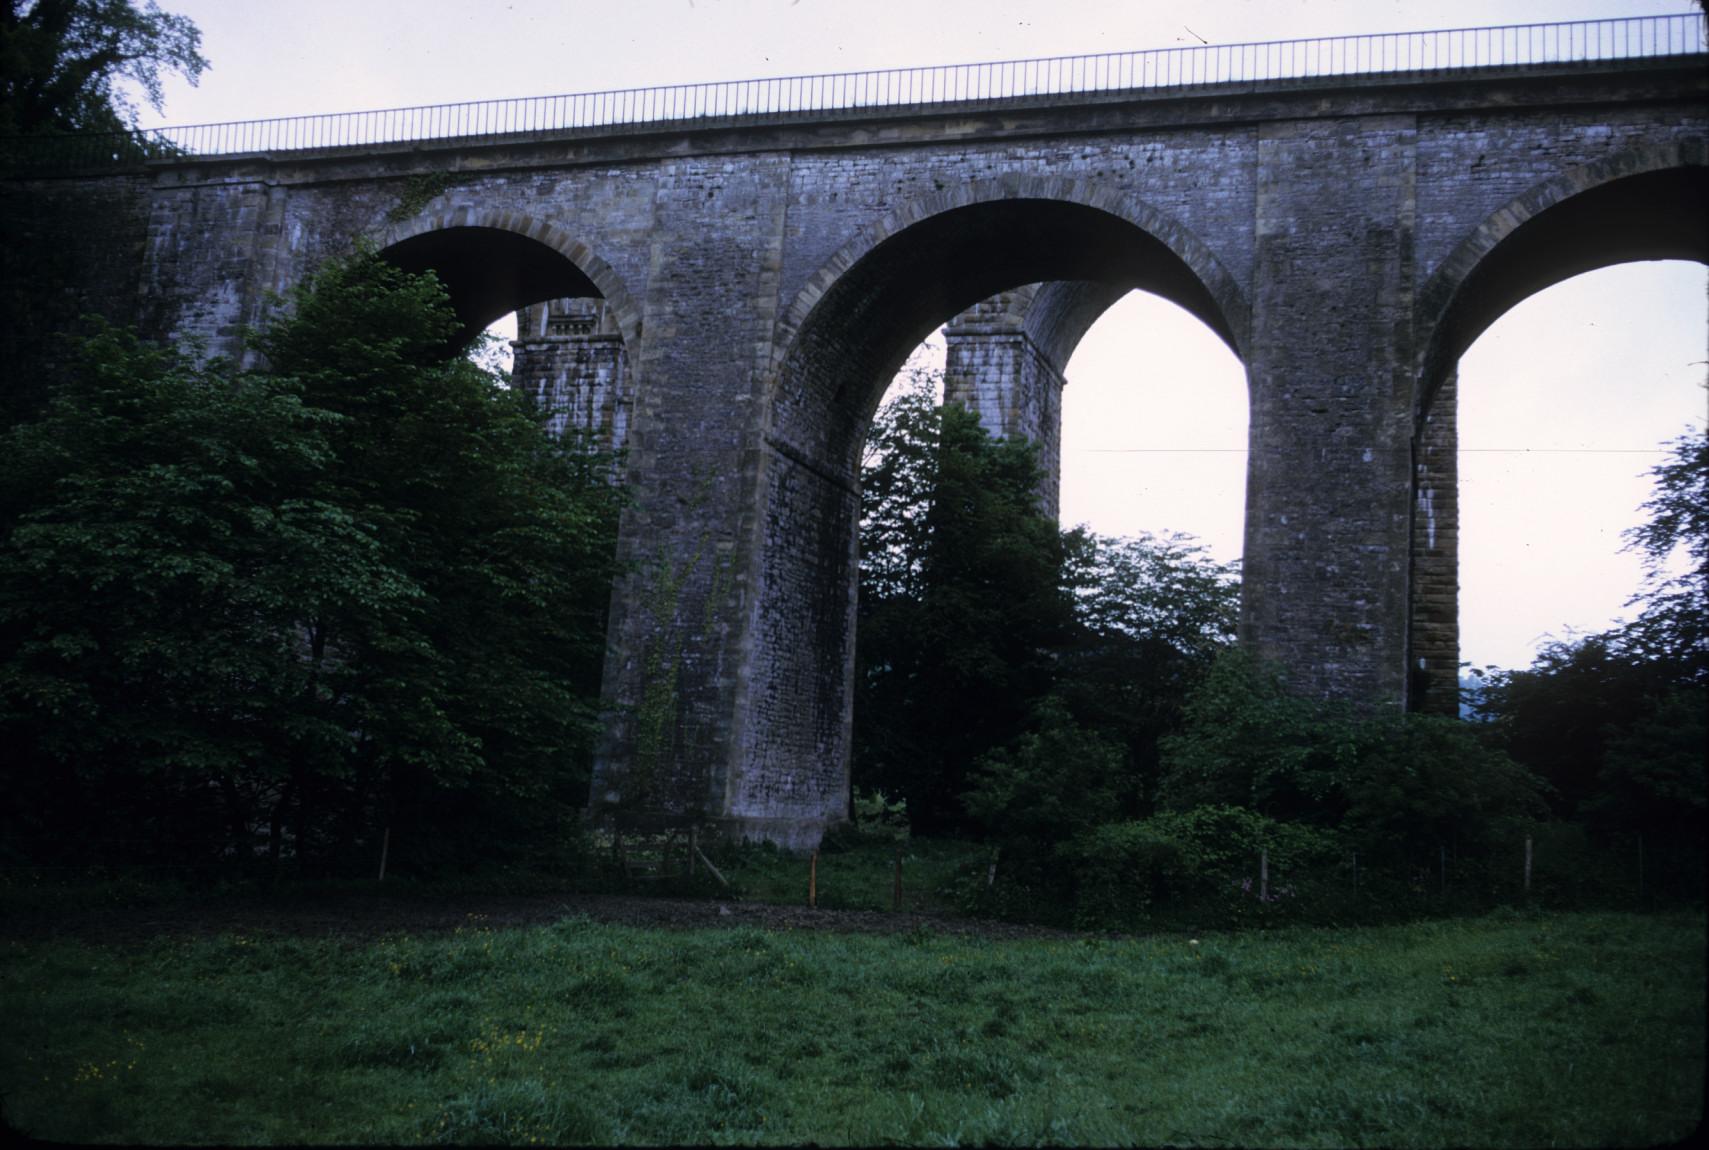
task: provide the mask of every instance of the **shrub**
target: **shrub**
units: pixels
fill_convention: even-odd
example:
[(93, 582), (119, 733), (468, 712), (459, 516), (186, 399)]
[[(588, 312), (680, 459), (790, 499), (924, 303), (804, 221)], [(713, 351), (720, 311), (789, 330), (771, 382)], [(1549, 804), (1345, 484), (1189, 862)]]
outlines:
[(1119, 810), (1123, 791), (1124, 757), (1120, 747), (1098, 732), (1079, 726), (1063, 702), (1049, 696), (1034, 709), (1033, 726), (1010, 745), (981, 756), (962, 801), (978, 823), (1004, 843), (1006, 850), (1028, 853), (1047, 853), (1054, 845), (1090, 830)]
[(857, 788), (852, 795), (851, 809), (853, 825), (863, 837), (901, 841), (909, 838), (909, 824), (906, 800), (898, 798), (893, 801), (881, 789), (865, 790)]
[[(1275, 821), (1245, 808), (1217, 805), (1160, 814), (1141, 821), (1105, 824), (1077, 838), (1060, 852), (1073, 870), (1075, 922), (1084, 927), (1138, 928), (1158, 918), (1187, 919), (1206, 925), (1227, 925), (1255, 916), (1298, 915), (1313, 909), (1311, 875), (1337, 860), (1340, 850), (1336, 836), (1323, 830)], [(1260, 857), (1267, 854), (1270, 880), (1267, 890), (1260, 875)]]

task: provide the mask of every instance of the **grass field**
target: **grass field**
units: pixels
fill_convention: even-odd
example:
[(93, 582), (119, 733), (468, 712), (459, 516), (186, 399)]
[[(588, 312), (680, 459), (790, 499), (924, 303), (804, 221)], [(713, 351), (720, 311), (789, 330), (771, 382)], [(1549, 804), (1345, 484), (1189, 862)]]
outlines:
[(35, 1136), (72, 1142), (235, 1143), (1017, 1143), (1464, 1146), (1645, 1145), (1686, 1136), (1703, 1114), (1705, 936), (1702, 915), (1514, 914), (1362, 930), (1305, 929), (1199, 938), (992, 940), (921, 932), (886, 937), (804, 932), (642, 930), (571, 919), (546, 927), (492, 931), (475, 918), (455, 933), (360, 942), (282, 937), (169, 938), (117, 948), (63, 940), (6, 943), (0, 995), (0, 1069), (7, 1123)]

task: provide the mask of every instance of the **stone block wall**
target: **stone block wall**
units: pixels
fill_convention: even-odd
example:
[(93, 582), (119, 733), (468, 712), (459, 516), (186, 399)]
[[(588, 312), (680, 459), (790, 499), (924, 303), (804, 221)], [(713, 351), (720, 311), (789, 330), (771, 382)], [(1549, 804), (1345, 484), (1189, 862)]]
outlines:
[(611, 308), (601, 299), (567, 298), (530, 305), (517, 311), (518, 335), (513, 344), (512, 385), (529, 394), (542, 409), (552, 413), (548, 426), (555, 436), (572, 429), (587, 435), (594, 446), (605, 452), (621, 452), (626, 445), (631, 401), (626, 346)]
[(1457, 457), (1457, 378), (1451, 374), (1440, 386), (1419, 431), (1414, 450), (1415, 477), (1412, 540), (1410, 667), (1409, 703), (1415, 711), (1457, 716), (1459, 703), (1459, 503)]
[(1059, 510), (1061, 415), (1061, 393), (1066, 381), (1059, 366), (1051, 362), (1026, 331), (1023, 315), (1014, 315), (1000, 296), (967, 310), (946, 325), (945, 402), (960, 404), (978, 417), (983, 428), (994, 438), (1024, 439), (1036, 445), (1041, 472), (1038, 496), (1041, 511), (1054, 518)]
[[(1415, 198), (1416, 119), (1409, 115), (1271, 124), (1261, 129), (1250, 385), (1253, 389), (1241, 637), (1262, 655), (1288, 665), (1292, 684), (1312, 694), (1405, 702), (1407, 684), (1403, 664), (1408, 619), (1415, 356), (1410, 324), (1414, 276), (1411, 235)], [(1309, 666), (1299, 666), (1292, 652), (1309, 647), (1318, 653)]]

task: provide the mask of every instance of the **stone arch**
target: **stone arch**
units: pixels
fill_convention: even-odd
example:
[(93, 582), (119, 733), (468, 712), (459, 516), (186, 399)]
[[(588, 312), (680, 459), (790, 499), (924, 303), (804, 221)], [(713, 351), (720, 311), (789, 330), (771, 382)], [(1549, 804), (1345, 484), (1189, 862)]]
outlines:
[(1419, 294), (1418, 329), (1423, 334), (1418, 413), (1421, 419), (1464, 351), (1500, 316), (1526, 297), (1575, 275), (1624, 262), (1663, 259), (1709, 260), (1709, 145), (1700, 137), (1673, 144), (1630, 150), (1565, 172), (1537, 184), (1484, 218), (1436, 268)]
[(1133, 289), (1125, 285), (1083, 280), (1057, 281), (1028, 284), (980, 302), (957, 318), (998, 325), (1020, 332), (1035, 344), (1059, 373), (1063, 369), (1088, 331), (1107, 310)]
[[(1245, 295), (1223, 264), (1191, 230), (1138, 196), (1074, 178), (1014, 174), (998, 180), (976, 181), (912, 200), (858, 232), (814, 273), (789, 304), (778, 324), (766, 397), (766, 436), (796, 443), (791, 419), (800, 398), (790, 394), (791, 378), (831, 324), (851, 328), (875, 308), (888, 312), (883, 320), (891, 334), (852, 368), (886, 383), (911, 349), (941, 322), (996, 292), (1050, 279), (1123, 286), (1161, 294), (1199, 317), (1244, 360), (1250, 317)], [(908, 247), (916, 246), (914, 262), (923, 262), (937, 249), (945, 258), (981, 265), (954, 282), (915, 283), (912, 293), (884, 280), (884, 263), (908, 264)], [(955, 243), (955, 221), (982, 216), (991, 244)], [(1126, 241), (1075, 252), (1045, 250), (1062, 237), (1085, 239), (1093, 233)], [(854, 409), (862, 427), (882, 394), (882, 388), (860, 397)], [(1033, 239), (1025, 226), (1005, 233), (1003, 222), (1040, 223), (1043, 216), (1050, 240)]]
[(1423, 338), (1413, 427), (1413, 523), (1409, 585), (1408, 700), (1414, 709), (1452, 714), (1458, 710), (1459, 624), (1459, 503), (1456, 374), (1459, 358), (1494, 321), (1528, 296), (1573, 276), (1617, 263), (1674, 258), (1709, 262), (1709, 172), (1704, 141), (1700, 138), (1666, 146), (1630, 150), (1562, 173), (1531, 188), (1483, 219), (1435, 270), (1420, 293), (1416, 320)]
[(945, 324), (945, 398), (974, 412), (987, 432), (996, 437), (1025, 437), (1037, 446), (1041, 470), (1037, 492), (1039, 508), (1054, 518), (1060, 511), (1062, 403), (1067, 380), (1066, 366), (1085, 334), (1110, 307), (1132, 290), (1126, 285), (1081, 280), (1055, 281), (1026, 285), (983, 300)]
[(1131, 290), (1120, 285), (1083, 281), (1058, 281), (1039, 285), (1023, 317), (1023, 330), (1060, 372), (1065, 368), (1083, 338), (1102, 316)]
[[(628, 347), (638, 347), (643, 313), (616, 271), (593, 251), (553, 223), (513, 211), (464, 205), (426, 211), (408, 220), (394, 223), (369, 236), (381, 252), (417, 247), (418, 260), (426, 267), (434, 238), (461, 232), (468, 238), (462, 243), (454, 241), (440, 248), (459, 263), (488, 254), (496, 242), (507, 258), (500, 274), (514, 277), (513, 291), (499, 291), (494, 300), (517, 294), (537, 294), (537, 299), (512, 299), (509, 306), (466, 297), (465, 326), (472, 326), (480, 314), (499, 306), (475, 330), (522, 305), (552, 298), (597, 295), (605, 300)], [(544, 266), (531, 246), (546, 249), (567, 261), (570, 268)], [(458, 287), (448, 282), (455, 305), (458, 301)]]
[(1247, 337), (1248, 307), (1232, 276), (1189, 230), (1137, 198), (1074, 179), (1016, 177), (958, 187), (908, 203), (855, 235), (816, 272), (789, 303), (777, 328), (747, 476), (749, 494), (741, 528), (744, 596), (742, 663), (736, 677), (736, 716), (726, 777), (711, 784), (734, 832), (776, 838), (766, 824), (821, 827), (846, 817), (858, 562), (859, 450), (867, 425), (891, 377), (924, 335), (966, 308), (1003, 290), (1053, 280), (1117, 284), (1158, 292), (1199, 316), (1239, 353)]

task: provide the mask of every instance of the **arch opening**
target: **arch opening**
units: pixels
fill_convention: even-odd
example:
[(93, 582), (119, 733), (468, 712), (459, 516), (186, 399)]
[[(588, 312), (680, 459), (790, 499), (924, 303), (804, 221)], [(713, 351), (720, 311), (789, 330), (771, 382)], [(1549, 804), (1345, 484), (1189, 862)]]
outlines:
[[(1709, 168), (1679, 165), (1612, 179), (1564, 197), (1527, 217), (1490, 248), (1457, 284), (1432, 283), (1436, 292), (1453, 291), (1435, 326), (1424, 362), (1420, 415), (1425, 414), (1443, 380), (1480, 335), (1515, 305), (1555, 284), (1593, 270), (1631, 262), (1663, 260), (1709, 261)], [(1506, 212), (1524, 211), (1517, 203)]]
[(864, 429), (891, 379), (914, 348), (951, 318), (996, 294), (1032, 284), (1079, 281), (1119, 295), (1135, 288), (1168, 298), (1205, 322), (1225, 342), (1236, 348), (1237, 301), (1220, 298), (1183, 256), (1157, 235), (1107, 210), (1057, 199), (1003, 199), (949, 209), (908, 226), (878, 243), (833, 282), (802, 323), (780, 367), (773, 402), (772, 434), (798, 450), (807, 450), (851, 479)]
[(549, 428), (555, 436), (576, 430), (594, 448), (614, 455), (625, 449), (634, 384), (629, 346), (640, 327), (626, 293), (609, 267), (550, 226), (536, 221), (458, 213), (448, 219), (422, 220), (381, 248), (380, 256), (412, 274), (430, 271), (444, 284), (461, 326), (446, 348), (450, 355), (463, 351), (483, 330), (501, 342), (476, 356), (484, 367), (506, 369), (515, 385), (551, 414)]
[(1243, 552), (1249, 410), (1244, 363), (1196, 318), (1168, 300), (1138, 291), (1119, 297), (1088, 326), (1067, 364), (1063, 414), (1062, 519), (1065, 524), (1085, 521), (1102, 535), (1183, 532), (1196, 536), (1220, 562), (1238, 560)]
[[(380, 257), (415, 275), (430, 271), (443, 283), (460, 326), (445, 348), (447, 355), (462, 354), (484, 330), (507, 344), (474, 355), (482, 368), (505, 367), (512, 385), (548, 414), (547, 429), (556, 438), (573, 440), (589, 466), (576, 469), (580, 481), (611, 485), (626, 481), (624, 456), (636, 381), (630, 349), (640, 330), (638, 315), (620, 280), (607, 264), (545, 223), (505, 215), (461, 212), (414, 222), (381, 239)], [(593, 658), (589, 683), (602, 696), (614, 681), (608, 631), (622, 590), (615, 579), (599, 611), (596, 627), (608, 635)], [(621, 512), (613, 502), (610, 547), (615, 554), (622, 538)]]
[(433, 271), (444, 284), (461, 325), (457, 338), (458, 347), (465, 345), (489, 325), (525, 306), (559, 298), (601, 297), (601, 292), (587, 273), (559, 251), (528, 236), (500, 228), (480, 226), (455, 226), (424, 231), (382, 248), (381, 256), (411, 274)]
[[(1498, 483), (1489, 467), (1507, 452), (1558, 462), (1622, 457), (1640, 462), (1658, 444), (1625, 442), (1652, 432), (1627, 431), (1619, 444), (1605, 438), (1634, 405), (1617, 403), (1600, 426), (1570, 430), (1552, 421), (1558, 445), (1504, 442), (1573, 405), (1566, 383), (1594, 352), (1570, 330), (1574, 323), (1654, 332), (1658, 304), (1647, 314), (1632, 311), (1628, 281), (1604, 272), (1675, 266), (1654, 261), (1709, 262), (1709, 168), (1661, 157), (1650, 170), (1629, 173), (1641, 161), (1627, 156), (1600, 169), (1579, 170), (1529, 193), (1495, 215), (1446, 262), (1420, 298), (1436, 320), (1423, 356), (1414, 442), (1414, 512), (1409, 653), (1409, 706), (1449, 714), (1459, 710), (1461, 654), (1512, 659), (1515, 648), (1464, 644), (1461, 627), (1485, 628), (1513, 615), (1491, 588), (1501, 565), (1462, 567), (1462, 527), (1468, 548), (1490, 551), (1495, 521), (1533, 525), (1552, 509), (1573, 507), (1573, 491), (1587, 476), (1586, 468), (1564, 470), (1548, 495), (1534, 498), (1527, 513), (1513, 506), (1497, 512), (1478, 495)], [(1509, 408), (1498, 435), (1480, 414), (1467, 429), (1459, 426), (1463, 398), (1475, 391), (1472, 411), (1478, 411), (1500, 375), (1534, 375), (1538, 364), (1550, 364), (1559, 378), (1535, 380)], [(1594, 539), (1599, 564), (1619, 550), (1619, 529), (1635, 525), (1637, 500), (1623, 514), (1603, 512), (1598, 528), (1581, 530), (1556, 518), (1550, 537)], [(1531, 574), (1534, 582), (1559, 584), (1590, 555), (1551, 545), (1550, 575)], [(1492, 371), (1484, 352), (1507, 341), (1506, 329), (1531, 331), (1520, 358)], [(1547, 320), (1541, 330), (1531, 326), (1539, 306), (1547, 316), (1557, 294), (1592, 310), (1577, 321)], [(1704, 295), (1692, 293), (1696, 352), (1681, 361), (1701, 360)], [(1541, 627), (1530, 638), (1533, 642), (1569, 621), (1561, 618)], [(1484, 238), (1496, 223), (1516, 221), (1494, 242)], [(1629, 363), (1644, 352), (1641, 338), (1622, 356)], [(1629, 380), (1625, 364), (1611, 359), (1607, 370)], [(1618, 395), (1619, 381), (1608, 381), (1606, 395)], [(1477, 586), (1472, 596), (1462, 596), (1462, 584)], [(1462, 454), (1461, 430), (1471, 433)]]
[[(1204, 322), (1225, 345), (1238, 349), (1246, 311), (1231, 282), (1185, 231), (1116, 205), (1012, 194), (939, 210), (838, 255), (820, 281), (803, 290), (786, 328), (770, 394), (753, 524), (755, 583), (740, 714), (743, 733), (726, 778), (712, 781), (715, 800), (746, 832), (768, 837), (762, 823), (840, 822), (848, 810), (862, 446), (873, 415), (901, 365), (928, 335), (982, 300), (1029, 285), (1056, 297), (1050, 320), (1036, 330), (1054, 354), (1065, 354), (1109, 303), (1135, 288), (1166, 298)], [(775, 781), (787, 778), (789, 795), (780, 798)]]
[[(1662, 458), (1661, 445), (1692, 426), (1701, 434), (1704, 424), (1703, 334), (1709, 321), (1709, 269), (1698, 263), (1672, 261), (1622, 264), (1563, 281), (1522, 301), (1486, 330), (1460, 361), (1458, 400), (1463, 656), (1476, 666), (1525, 667), (1541, 641), (1601, 632), (1632, 612), (1626, 602), (1642, 585), (1643, 566), (1637, 554), (1623, 551), (1623, 532), (1638, 525), (1653, 488), (1648, 471)], [(1547, 347), (1551, 371), (1538, 371), (1533, 361)]]

